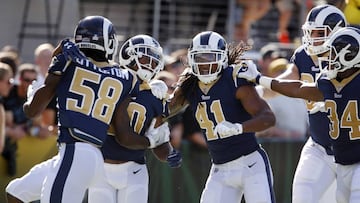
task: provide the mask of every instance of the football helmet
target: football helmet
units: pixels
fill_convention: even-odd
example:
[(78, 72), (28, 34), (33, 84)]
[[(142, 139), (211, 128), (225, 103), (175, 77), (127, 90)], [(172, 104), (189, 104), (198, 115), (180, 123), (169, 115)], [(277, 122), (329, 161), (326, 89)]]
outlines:
[(228, 63), (228, 49), (227, 44), (224, 38), (219, 34), (215, 32), (211, 31), (206, 31), (198, 34), (193, 38), (187, 55), (189, 64), (192, 70), (192, 74), (196, 76), (200, 81), (206, 84), (210, 83), (217, 79), (222, 69), (227, 67)]
[[(319, 5), (310, 10), (306, 18), (306, 20), (302, 27), (303, 32), (303, 36), (302, 40), (305, 50), (308, 55), (317, 55), (322, 53), (326, 51), (323, 46), (321, 46), (330, 35), (333, 32), (347, 25), (347, 23), (343, 12), (334, 6), (330, 5)], [(317, 31), (317, 36), (312, 35)]]
[(80, 20), (75, 30), (75, 44), (81, 49), (91, 49), (100, 51), (105, 53), (105, 59), (112, 60), (117, 50), (118, 41), (117, 40), (115, 29), (111, 21), (104, 17), (100, 16), (88, 16), (81, 20)]
[[(160, 45), (157, 40), (150, 36), (146, 35), (137, 35), (132, 37), (125, 42), (120, 49), (119, 58), (120, 65), (124, 66), (124, 67), (132, 69), (133, 65), (137, 65), (138, 69), (136, 72), (139, 78), (147, 82), (151, 80), (155, 75), (157, 73), (163, 69), (164, 65), (164, 60), (162, 47)], [(142, 57), (148, 57), (146, 58)]]
[(323, 45), (325, 49), (329, 50), (326, 57), (319, 57), (320, 69), (322, 73), (326, 74), (329, 79), (332, 79), (336, 77), (338, 72), (343, 72), (351, 68), (360, 68), (360, 30), (356, 28), (352, 27), (346, 27), (340, 29), (331, 35), (330, 37)]

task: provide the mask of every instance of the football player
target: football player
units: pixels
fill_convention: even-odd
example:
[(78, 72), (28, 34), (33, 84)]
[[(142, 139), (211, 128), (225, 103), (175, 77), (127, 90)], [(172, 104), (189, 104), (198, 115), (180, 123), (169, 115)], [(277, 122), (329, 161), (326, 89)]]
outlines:
[[(318, 203), (324, 194), (334, 183), (336, 176), (335, 170), (336, 166), (330, 141), (328, 134), (329, 128), (329, 120), (326, 113), (322, 112), (323, 102), (319, 102), (307, 101), (306, 104), (308, 109), (309, 129), (310, 136), (303, 148), (301, 154), (293, 180), (292, 197), (292, 203)], [(310, 82), (314, 82), (320, 73), (318, 61), (318, 56), (324, 53), (325, 49), (322, 45), (332, 32), (346, 26), (347, 22), (342, 12), (336, 7), (329, 5), (320, 5), (310, 10), (302, 27), (304, 35), (302, 40), (304, 44), (296, 49), (291, 59), (292, 63), (289, 69), (282, 75), (277, 78), (286, 79), (295, 79)], [(283, 84), (290, 91), (297, 91), (292, 86)], [(331, 195), (335, 195), (333, 191), (325, 193)], [(336, 199), (334, 197), (329, 199)]]
[(202, 193), (200, 203), (240, 202), (244, 195), (247, 202), (276, 202), (273, 190), (273, 179), (271, 167), (266, 153), (257, 142), (254, 132), (263, 130), (275, 124), (275, 116), (265, 101), (259, 97), (253, 85), (245, 80), (236, 76), (240, 68), (229, 64), (237, 63), (242, 53), (250, 48), (241, 43), (229, 50), (225, 39), (218, 33), (211, 31), (206, 31), (198, 34), (193, 38), (187, 56), (190, 68), (185, 75), (181, 85), (174, 91), (174, 97), (169, 104), (171, 114), (185, 105), (189, 105), (205, 137), (212, 161), (212, 166), (204, 189)]
[[(243, 77), (255, 81), (261, 85), (288, 96), (302, 98), (314, 101), (324, 101), (324, 111), (328, 119), (329, 128), (326, 134), (330, 139), (331, 143), (329, 145), (332, 149), (337, 164), (336, 169), (336, 180), (337, 184), (336, 195), (337, 202), (351, 202), (355, 203), (360, 201), (360, 185), (358, 180), (360, 175), (360, 160), (359, 119), (360, 115), (359, 112), (360, 96), (357, 90), (360, 84), (360, 30), (355, 28), (345, 27), (333, 32), (330, 37), (323, 45), (325, 57), (319, 57), (320, 70), (321, 74), (319, 78), (313, 84), (295, 80), (288, 80), (274, 79), (262, 76), (257, 71), (255, 66), (250, 67), (247, 71), (239, 74), (239, 77)], [(315, 166), (321, 164), (319, 154), (316, 154), (318, 161), (313, 163), (314, 169), (306, 175), (307, 180), (311, 180), (315, 177), (319, 185), (329, 184), (329, 179), (317, 179), (324, 174), (320, 174), (324, 165), (319, 169)], [(307, 190), (305, 192), (312, 192)]]
[[(158, 72), (163, 69), (164, 63), (163, 54), (161, 46), (153, 37), (146, 35), (137, 35), (127, 40), (122, 46), (119, 53), (120, 63), (121, 66), (135, 72), (140, 82), (140, 91), (130, 103), (127, 110), (130, 118), (130, 124), (134, 131), (143, 136), (147, 128), (151, 125), (153, 118), (157, 118), (161, 122), (162, 118), (168, 115), (166, 101), (156, 98), (153, 94), (149, 83), (159, 83), (159, 81), (151, 81)], [(105, 160), (105, 177), (106, 183), (101, 185), (96, 185), (89, 188), (89, 203), (117, 202), (118, 203), (146, 203), (148, 200), (148, 185), (149, 181), (148, 172), (145, 162), (145, 150), (134, 150), (122, 146), (115, 140), (114, 133), (111, 129), (101, 150)], [(167, 142), (152, 150), (158, 158), (163, 161), (168, 161), (171, 167), (179, 167), (181, 162), (181, 155), (177, 151), (172, 149), (171, 143)], [(165, 88), (163, 92), (159, 93), (161, 98), (166, 98), (167, 88), (166, 84), (163, 84)]]
[[(110, 63), (116, 51), (117, 41), (114, 27), (108, 19), (100, 16), (88, 16), (80, 21), (75, 30), (75, 42), (87, 58), (81, 57), (76, 57), (71, 60), (67, 57), (72, 55), (59, 53), (54, 57), (43, 86), (33, 89), (28, 96), (28, 100), (24, 105), (24, 112), (30, 117), (34, 117), (43, 111), (52, 98), (56, 94), (58, 100), (59, 116), (59, 152), (57, 156), (34, 167), (22, 178), (11, 181), (6, 189), (9, 202), (28, 202), (39, 199), (43, 202), (81, 202), (88, 187), (104, 180), (104, 161), (100, 149), (106, 139), (109, 126), (113, 122), (117, 141), (134, 149), (145, 149), (149, 147), (153, 147), (166, 141), (168, 136), (167, 131), (158, 129), (168, 128), (164, 125), (156, 129), (150, 128), (146, 137), (135, 134), (130, 127), (126, 108), (130, 100), (130, 94), (136, 93), (138, 89), (138, 83), (135, 75), (127, 70), (121, 69), (116, 65)], [(67, 50), (77, 50), (76, 46), (68, 41), (62, 41), (60, 48)], [(59, 52), (58, 48), (55, 53)]]

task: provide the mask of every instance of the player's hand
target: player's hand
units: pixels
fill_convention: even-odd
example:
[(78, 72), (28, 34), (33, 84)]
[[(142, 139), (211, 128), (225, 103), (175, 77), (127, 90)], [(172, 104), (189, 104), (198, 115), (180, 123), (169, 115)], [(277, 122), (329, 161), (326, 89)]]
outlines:
[(156, 128), (154, 127), (156, 122), (156, 119), (153, 119), (153, 120), (149, 127), (145, 133), (145, 135), (149, 140), (150, 144), (149, 148), (154, 148), (170, 140), (170, 130), (167, 122), (163, 123), (163, 124)]
[(171, 151), (167, 157), (167, 159), (168, 165), (172, 168), (179, 168), (181, 166), (182, 160), (182, 156), (180, 152), (175, 149), (173, 149), (172, 152)]
[(28, 86), (27, 91), (27, 99), (26, 103), (30, 104), (33, 99), (33, 98), (35, 94), (43, 85), (43, 84), (35, 80)]
[(223, 137), (224, 137), (241, 134), (243, 133), (243, 129), (242, 124), (237, 123), (233, 123), (226, 121), (224, 121), (216, 125), (215, 130), (214, 128), (214, 133), (219, 135)]
[(61, 41), (61, 46), (62, 52), (65, 58), (68, 60), (76, 61), (78, 59), (86, 59), (86, 57), (78, 48), (70, 39), (65, 39)]
[(261, 76), (261, 74), (258, 70), (256, 65), (255, 64), (252, 60), (243, 60), (245, 61), (241, 61), (241, 63), (236, 65), (236, 67), (240, 67), (239, 71), (237, 75), (239, 78), (243, 78), (247, 80), (255, 83), (258, 76)]
[(315, 104), (314, 104), (312, 109), (310, 109), (309, 114), (313, 114), (319, 112), (326, 112), (325, 105), (325, 103), (323, 102), (315, 102)]
[(150, 84), (152, 94), (156, 97), (161, 100), (165, 98), (167, 94), (168, 88), (164, 81), (155, 79), (155, 80), (150, 81), (149, 86)]

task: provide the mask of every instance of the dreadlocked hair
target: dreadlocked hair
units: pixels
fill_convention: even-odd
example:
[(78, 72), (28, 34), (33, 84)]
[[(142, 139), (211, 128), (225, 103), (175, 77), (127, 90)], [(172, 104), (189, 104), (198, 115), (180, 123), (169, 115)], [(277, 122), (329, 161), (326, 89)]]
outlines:
[(190, 68), (186, 68), (182, 74), (181, 74), (179, 79), (178, 86), (180, 86), (182, 91), (182, 93), (181, 97), (183, 97), (185, 103), (185, 100), (189, 100), (194, 92), (195, 89), (197, 85), (198, 79), (196, 76), (191, 73), (191, 69)]
[(252, 49), (252, 46), (242, 41), (240, 41), (240, 42), (236, 44), (237, 43), (232, 43), (228, 45), (229, 54), (228, 57), (228, 64), (235, 64), (240, 63), (241, 59), (242, 60), (244, 59), (240, 57), (245, 53), (243, 52), (245, 52)]

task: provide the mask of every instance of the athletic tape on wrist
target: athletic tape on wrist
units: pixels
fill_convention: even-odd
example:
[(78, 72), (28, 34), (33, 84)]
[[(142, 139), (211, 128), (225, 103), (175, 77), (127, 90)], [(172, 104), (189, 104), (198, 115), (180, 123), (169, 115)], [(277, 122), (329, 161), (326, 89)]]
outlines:
[(265, 76), (261, 76), (259, 79), (259, 84), (264, 87), (268, 89), (271, 89), (271, 84), (273, 79)]

